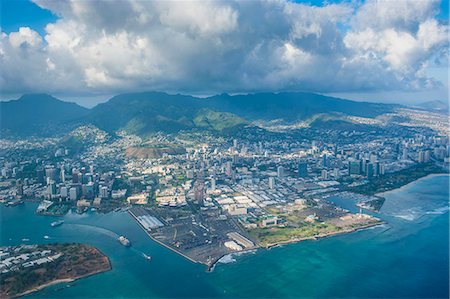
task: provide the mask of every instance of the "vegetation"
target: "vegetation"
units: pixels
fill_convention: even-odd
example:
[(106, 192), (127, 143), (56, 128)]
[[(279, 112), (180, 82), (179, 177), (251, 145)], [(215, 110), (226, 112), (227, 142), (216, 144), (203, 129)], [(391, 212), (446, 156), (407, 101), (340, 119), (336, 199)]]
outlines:
[(349, 191), (370, 195), (395, 189), (414, 181), (422, 177), (426, 176), (430, 174), (441, 173), (445, 173), (445, 170), (438, 166), (433, 163), (428, 163), (424, 164), (417, 164), (409, 168), (393, 173), (389, 173), (382, 176), (376, 177), (370, 180), (367, 184), (349, 188)]
[(324, 223), (308, 223), (304, 222), (302, 226), (298, 227), (283, 227), (263, 228), (259, 228), (250, 230), (250, 234), (263, 246), (269, 246), (274, 244), (287, 242), (307, 238), (312, 238), (323, 234), (327, 234), (339, 231), (340, 228), (330, 224)]
[[(0, 102), (0, 108), (2, 120), (2, 133), (9, 135), (28, 136), (51, 136), (57, 133), (66, 133), (78, 125), (91, 124), (110, 133), (121, 129), (144, 137), (159, 131), (168, 133), (193, 130), (210, 130), (224, 134), (230, 129), (237, 128), (247, 123), (259, 120), (281, 120), (285, 122), (292, 122), (309, 119), (316, 115), (326, 114), (345, 115), (352, 115), (364, 117), (376, 117), (384, 113), (390, 112), (397, 106), (393, 105), (357, 102), (308, 93), (266, 93), (232, 96), (224, 94), (202, 99), (190, 96), (176, 95), (154, 92), (124, 94), (114, 97), (107, 102), (98, 105), (90, 110), (72, 103), (63, 102), (48, 95), (31, 95), (23, 96), (18, 101)], [(321, 125), (316, 120), (315, 125)], [(344, 122), (340, 125), (349, 125)], [(29, 119), (34, 119), (30, 124)]]
[(0, 298), (8, 298), (18, 296), (23, 293), (35, 290), (40, 287), (53, 281), (64, 279), (76, 279), (97, 273), (107, 271), (111, 269), (109, 259), (105, 256), (96, 248), (81, 244), (71, 243), (55, 244), (39, 245), (36, 250), (50, 250), (55, 253), (62, 253), (62, 256), (55, 261), (35, 266), (31, 268), (27, 268), (0, 275)]
[(1, 130), (5, 135), (22, 136), (34, 135), (41, 136), (52, 136), (59, 133), (66, 132), (77, 125), (82, 117), (86, 116), (89, 110), (74, 103), (70, 103), (59, 100), (49, 95), (43, 94), (32, 94), (30, 95), (24, 95), (17, 100), (4, 102), (0, 102), (1, 126)]
[(223, 131), (223, 130), (246, 124), (245, 120), (234, 114), (226, 112), (219, 112), (207, 109), (205, 109), (200, 111), (200, 112), (194, 120), (194, 124), (198, 127), (210, 129), (218, 131)]

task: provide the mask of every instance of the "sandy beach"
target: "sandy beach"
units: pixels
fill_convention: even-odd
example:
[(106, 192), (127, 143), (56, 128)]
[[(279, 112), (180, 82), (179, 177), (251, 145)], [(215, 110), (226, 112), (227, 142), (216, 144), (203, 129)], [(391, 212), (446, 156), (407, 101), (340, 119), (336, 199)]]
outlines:
[(419, 181), (420, 181), (433, 177), (445, 176), (449, 176), (449, 181), (450, 179), (450, 174), (448, 173), (433, 173), (435, 174), (430, 174), (413, 181), (405, 185), (401, 186), (401, 187), (386, 191), (375, 194), (375, 196), (384, 197), (385, 195), (385, 194), (393, 192), (398, 192), (402, 190), (411, 184), (413, 184)]

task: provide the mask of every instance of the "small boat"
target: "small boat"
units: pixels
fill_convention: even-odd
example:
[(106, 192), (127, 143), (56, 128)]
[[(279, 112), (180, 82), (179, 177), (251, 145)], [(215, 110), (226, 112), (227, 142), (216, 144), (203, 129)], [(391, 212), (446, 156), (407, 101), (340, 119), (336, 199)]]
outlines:
[(8, 207), (10, 206), (14, 206), (25, 203), (22, 201), (24, 200), (13, 200), (15, 201), (10, 201), (6, 203), (7, 208)]
[(61, 220), (53, 222), (50, 224), (53, 228), (54, 227), (59, 226), (63, 224), (64, 222), (64, 220)]
[(143, 252), (143, 256), (146, 260), (151, 261), (152, 257), (148, 255), (147, 255), (144, 253)]
[(45, 234), (44, 239), (50, 239), (50, 238), (47, 234), (46, 236)]
[(122, 245), (127, 247), (131, 246), (131, 242), (125, 237), (124, 236), (120, 236), (118, 239), (118, 240)]

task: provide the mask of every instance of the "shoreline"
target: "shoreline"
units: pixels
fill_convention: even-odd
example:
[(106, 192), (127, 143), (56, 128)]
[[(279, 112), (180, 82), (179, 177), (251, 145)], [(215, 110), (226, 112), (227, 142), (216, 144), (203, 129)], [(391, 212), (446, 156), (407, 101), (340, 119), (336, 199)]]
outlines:
[(346, 229), (344, 230), (321, 234), (314, 236), (288, 240), (270, 244), (266, 245), (261, 245), (261, 243), (257, 243), (255, 247), (239, 251), (228, 253), (221, 256), (215, 259), (211, 264), (207, 264), (200, 261), (197, 261), (183, 253), (160, 241), (154, 238), (141, 224), (137, 219), (135, 215), (129, 210), (128, 212), (132, 217), (150, 238), (152, 240), (170, 250), (175, 253), (180, 255), (193, 263), (205, 265), (207, 267), (205, 271), (208, 272), (212, 272), (221, 259), (227, 255), (238, 254), (244, 253), (260, 249), (271, 249), (271, 248), (289, 244), (298, 243), (303, 241), (312, 240), (316, 240), (324, 238), (343, 234), (347, 234), (355, 232), (369, 228), (379, 226), (386, 224), (386, 222), (377, 218), (377, 222), (375, 223), (368, 224), (355, 228)]
[(49, 282), (39, 286), (37, 286), (29, 290), (23, 292), (19, 294), (14, 295), (10, 298), (16, 298), (24, 296), (44, 289), (49, 286), (56, 285), (62, 283), (68, 283), (77, 280), (77, 278), (65, 278), (63, 279), (59, 279), (53, 280)]
[(40, 291), (48, 287), (53, 285), (57, 285), (63, 283), (68, 283), (72, 282), (98, 274), (110, 271), (113, 270), (108, 257), (109, 267), (110, 268), (103, 270), (98, 270), (92, 273), (87, 274), (85, 275), (72, 278), (65, 278), (55, 279), (44, 284), (34, 287), (19, 294), (15, 294), (9, 298), (18, 298), (35, 292)]
[(369, 228), (385, 225), (387, 223), (384, 221), (380, 220), (375, 223), (369, 224), (368, 224), (355, 228), (346, 229), (344, 230), (331, 232), (329, 233), (325, 233), (309, 237), (306, 237), (282, 241), (275, 243), (270, 243), (264, 246), (260, 246), (263, 248), (270, 249), (272, 248), (290, 244), (297, 243), (304, 241), (312, 240), (312, 241), (335, 236), (339, 235), (348, 234), (359, 231)]
[[(152, 240), (165, 247), (182, 256), (192, 262), (195, 263), (204, 264), (195, 260), (184, 254), (156, 239), (146, 230), (138, 220), (136, 216), (133, 214), (131, 210), (127, 211), (143, 230), (151, 239)], [(207, 267), (208, 265), (205, 264)]]
[(175, 253), (180, 255), (193, 263), (197, 264), (201, 264), (206, 266), (206, 272), (212, 272), (215, 266), (219, 261), (219, 260), (225, 256), (236, 253), (241, 253), (250, 251), (255, 250), (259, 248), (261, 248), (261, 246), (259, 246), (239, 251), (225, 254), (215, 259), (211, 264), (207, 264), (199, 261), (197, 261), (183, 253), (160, 241), (154, 238), (141, 224), (137, 219), (135, 215), (129, 210), (128, 212), (132, 217), (144, 231), (150, 238), (152, 240), (172, 251)]
[(448, 176), (450, 180), (450, 173), (432, 173), (425, 176), (419, 178), (404, 185), (400, 186), (400, 187), (385, 191), (374, 194), (374, 196), (383, 197), (386, 193), (397, 192), (403, 190), (403, 189), (408, 187), (409, 185), (426, 179), (435, 177)]
[(385, 225), (387, 222), (380, 220), (377, 223), (369, 224), (356, 228), (348, 229), (340, 231), (331, 232), (326, 234), (321, 234), (314, 236), (301, 238), (297, 239), (293, 239), (265, 245), (258, 244), (256, 247), (223, 255), (223, 256), (215, 261), (207, 270), (207, 272), (212, 272), (217, 264), (219, 264), (221, 259), (226, 256), (230, 255), (239, 254), (243, 254), (261, 249), (267, 250), (271, 250), (273, 248), (279, 247), (292, 244), (299, 243), (305, 241), (311, 241), (318, 240), (324, 238), (331, 237), (339, 235), (348, 234), (367, 229)]
[[(23, 291), (23, 292), (11, 295), (7, 294), (5, 298), (17, 298), (37, 292), (51, 286), (65, 283), (69, 283), (95, 275), (106, 272), (111, 271), (113, 268), (109, 257), (106, 255), (99, 249), (95, 247), (91, 247), (104, 257), (101, 259), (106, 259), (107, 263), (107, 267), (103, 268), (99, 268), (89, 273), (82, 275), (71, 277), (64, 277), (60, 278), (56, 277), (53, 279), (40, 285), (34, 286), (29, 289)], [(81, 244), (82, 246), (86, 246), (90, 247), (89, 245)]]

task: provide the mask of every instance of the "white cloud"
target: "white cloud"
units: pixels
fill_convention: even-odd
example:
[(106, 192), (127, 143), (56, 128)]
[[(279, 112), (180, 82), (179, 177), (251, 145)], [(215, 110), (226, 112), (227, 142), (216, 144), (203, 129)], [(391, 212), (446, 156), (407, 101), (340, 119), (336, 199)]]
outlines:
[(338, 92), (376, 90), (408, 90), (432, 88), (437, 84), (426, 74), (428, 63), (445, 62), (448, 49), (448, 26), (440, 24), (435, 19), (438, 6), (437, 1), (381, 1), (369, 0), (362, 4), (335, 4), (318, 7), (279, 0), (255, 1), (121, 1), (35, 0), (38, 5), (52, 11), (60, 17), (55, 23), (47, 25), (44, 38), (30, 28), (21, 28), (18, 32), (2, 33), (0, 51), (0, 85), (4, 93), (39, 91), (55, 93), (112, 93), (137, 90), (163, 90), (185, 92), (233, 92), (271, 90), (309, 90), (319, 92)]

